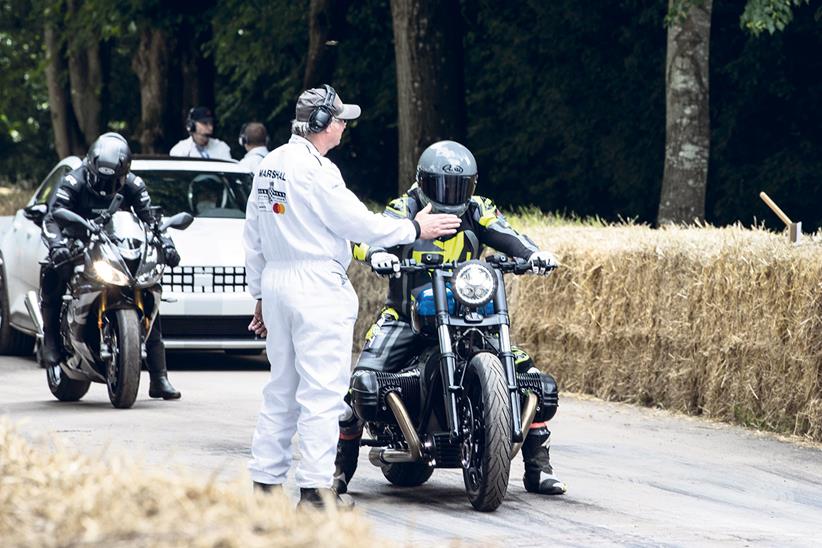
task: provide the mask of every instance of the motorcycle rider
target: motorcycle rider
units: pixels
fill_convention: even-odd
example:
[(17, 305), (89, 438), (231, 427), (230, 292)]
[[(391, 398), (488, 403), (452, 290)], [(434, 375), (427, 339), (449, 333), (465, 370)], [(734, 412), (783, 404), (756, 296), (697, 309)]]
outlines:
[[(536, 273), (548, 274), (557, 262), (551, 253), (540, 250), (531, 239), (516, 232), (508, 223), (490, 199), (473, 195), (477, 179), (477, 164), (472, 154), (465, 146), (453, 141), (440, 141), (429, 146), (421, 155), (417, 167), (416, 182), (407, 193), (389, 203), (383, 214), (396, 218), (411, 218), (423, 207), (432, 204), (434, 212), (455, 214), (461, 218), (462, 223), (456, 235), (434, 240), (421, 240), (387, 250), (362, 244), (355, 246), (354, 257), (376, 268), (399, 267), (400, 259), (419, 259), (423, 253), (441, 254), (445, 262), (479, 258), (485, 245), (511, 256), (530, 260)], [(412, 331), (409, 318), (414, 293), (431, 279), (427, 273), (398, 275), (390, 279), (388, 296), (384, 306), (366, 336), (366, 342), (355, 369), (397, 372), (406, 365), (413, 356), (425, 348), (426, 340)], [(545, 422), (532, 424), (522, 446), (522, 453), (525, 466), (524, 485), (527, 491), (542, 494), (563, 494), (566, 490), (565, 484), (554, 474), (549, 455), (550, 433)], [(334, 485), (337, 493), (344, 493), (356, 469), (363, 426), (350, 407), (341, 418)], [(517, 372), (537, 372), (532, 360), (523, 350), (513, 347)]]
[[(142, 179), (130, 172), (131, 152), (125, 138), (113, 131), (100, 136), (91, 146), (81, 166), (65, 175), (50, 199), (50, 208), (43, 221), (43, 237), (48, 248), (49, 263), (41, 268), (41, 296), (44, 334), (42, 354), (46, 367), (58, 365), (63, 355), (60, 337), (60, 319), (61, 301), (73, 270), (72, 256), (68, 246), (68, 239), (84, 236), (68, 228), (61, 228), (52, 215), (58, 209), (67, 209), (87, 219), (93, 219), (108, 208), (115, 195), (119, 192), (123, 197), (120, 210), (132, 210), (145, 223), (153, 225), (156, 221), (152, 212), (149, 194)], [(151, 398), (178, 399), (181, 395), (168, 380), (159, 314), (146, 341), (146, 363), (151, 379), (149, 393)], [(166, 264), (173, 267), (179, 264), (180, 258), (171, 238), (162, 237), (161, 248)]]

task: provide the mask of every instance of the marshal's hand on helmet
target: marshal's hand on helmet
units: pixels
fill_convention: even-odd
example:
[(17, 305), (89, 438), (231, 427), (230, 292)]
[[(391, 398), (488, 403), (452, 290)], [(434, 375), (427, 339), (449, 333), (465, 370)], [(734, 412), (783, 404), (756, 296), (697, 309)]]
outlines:
[(385, 252), (374, 252), (370, 259), (371, 268), (382, 275), (389, 275), (389, 272), (393, 272), (391, 276), (396, 277), (400, 277), (400, 260), (396, 255)]
[(461, 223), (460, 217), (450, 214), (435, 214), (431, 213), (432, 206), (429, 202), (422, 210), (418, 212), (414, 220), (420, 225), (420, 232), (419, 239), (426, 240), (431, 240), (443, 236), (455, 234)]
[(537, 251), (530, 256), (529, 261), (532, 266), (532, 270), (535, 274), (542, 275), (548, 275), (558, 266), (558, 262), (555, 256), (551, 253), (547, 251)]

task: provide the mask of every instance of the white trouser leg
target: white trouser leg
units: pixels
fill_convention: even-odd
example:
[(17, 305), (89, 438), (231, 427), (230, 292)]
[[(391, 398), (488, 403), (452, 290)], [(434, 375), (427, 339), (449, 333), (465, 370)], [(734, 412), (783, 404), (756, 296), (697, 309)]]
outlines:
[(299, 410), (295, 396), (299, 379), (295, 366), (295, 356), (291, 336), (290, 314), (283, 308), (283, 301), (277, 291), (280, 281), (277, 276), (264, 276), (263, 293), (263, 318), (268, 331), (266, 342), (267, 355), (271, 368), (271, 375), (263, 390), (263, 402), (252, 440), (252, 458), (249, 464), (252, 481), (269, 484), (281, 484), (285, 482), (292, 458), (291, 441), (296, 430)]
[[(344, 398), (349, 384), (354, 323), (357, 315), (357, 298), (349, 282), (333, 272), (325, 272), (311, 277), (316, 289), (314, 298), (305, 300), (293, 310), (292, 341), (295, 350), (297, 371), (300, 377), (296, 394), (300, 410), (298, 427), (301, 458), (296, 474), (296, 482), (301, 487), (329, 488), (332, 484), (336, 451), (339, 434), (338, 420), (345, 407)], [(326, 281), (324, 288), (319, 284), (320, 280)]]

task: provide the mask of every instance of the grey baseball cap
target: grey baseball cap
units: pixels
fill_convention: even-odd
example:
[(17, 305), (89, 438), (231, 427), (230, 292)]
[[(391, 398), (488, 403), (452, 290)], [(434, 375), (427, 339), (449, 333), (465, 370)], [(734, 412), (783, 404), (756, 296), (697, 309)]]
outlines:
[[(305, 90), (299, 97), (296, 106), (295, 119), (299, 122), (307, 122), (315, 109), (325, 103), (327, 90), (323, 87)], [(333, 101), (332, 112), (335, 117), (344, 120), (353, 120), (358, 118), (361, 114), (361, 107), (355, 104), (344, 104), (338, 94)]]

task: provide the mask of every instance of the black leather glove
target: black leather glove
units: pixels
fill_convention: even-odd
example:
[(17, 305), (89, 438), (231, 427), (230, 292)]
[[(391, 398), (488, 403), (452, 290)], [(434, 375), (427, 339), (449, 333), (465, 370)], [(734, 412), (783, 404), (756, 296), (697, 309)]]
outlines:
[(49, 259), (53, 266), (65, 262), (71, 258), (71, 253), (65, 245), (59, 244), (61, 245), (56, 245), (49, 250)]
[(162, 250), (164, 256), (165, 262), (169, 267), (173, 268), (177, 266), (180, 262), (180, 256), (178, 252), (173, 244), (167, 243), (163, 245)]

